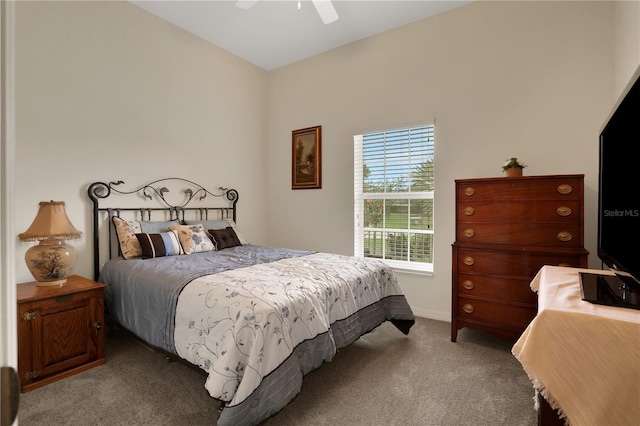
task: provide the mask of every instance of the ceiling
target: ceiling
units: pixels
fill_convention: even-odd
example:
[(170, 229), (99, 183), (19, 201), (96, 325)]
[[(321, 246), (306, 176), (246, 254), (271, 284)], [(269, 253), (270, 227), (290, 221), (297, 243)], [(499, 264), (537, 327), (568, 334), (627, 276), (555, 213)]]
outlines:
[(399, 0), (332, 0), (339, 17), (338, 21), (324, 25), (310, 0), (300, 0), (300, 11), (297, 0), (260, 0), (249, 9), (242, 9), (236, 6), (236, 0), (201, 0), (197, 1), (183, 0), (129, 0), (135, 5), (263, 69), (272, 70), (372, 35), (464, 5), (471, 1)]

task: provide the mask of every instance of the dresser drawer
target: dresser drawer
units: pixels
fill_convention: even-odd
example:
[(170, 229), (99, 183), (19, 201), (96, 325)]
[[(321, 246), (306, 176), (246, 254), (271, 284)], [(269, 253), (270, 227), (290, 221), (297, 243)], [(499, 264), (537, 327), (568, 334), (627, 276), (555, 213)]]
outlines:
[(460, 222), (456, 229), (456, 240), (460, 242), (500, 244), (525, 246), (577, 248), (583, 247), (582, 234), (582, 227), (577, 223), (555, 224), (551, 223), (498, 223)]
[(537, 294), (530, 289), (530, 278), (509, 278), (493, 276), (466, 274), (461, 273), (457, 275), (457, 290), (459, 296), (466, 296), (491, 300), (512, 302), (516, 304), (522, 304), (534, 307), (537, 305)]
[(461, 319), (480, 323), (497, 325), (524, 330), (536, 315), (536, 307), (526, 307), (515, 305), (499, 303), (492, 301), (485, 301), (459, 296), (457, 303), (457, 316)]
[(480, 180), (467, 180), (463, 182), (457, 182), (457, 190), (456, 197), (458, 201), (463, 203), (467, 200), (503, 200), (508, 199), (513, 200), (517, 199), (538, 200), (581, 200), (583, 195), (583, 179), (569, 175), (567, 177), (557, 176), (550, 178), (528, 177), (512, 179), (500, 178)]
[(495, 223), (508, 222), (542, 222), (565, 223), (580, 223), (581, 203), (576, 200), (542, 200), (533, 202), (529, 200), (499, 201), (501, 202), (489, 201), (466, 200), (458, 203), (456, 210), (456, 221), (461, 222), (491, 222)]
[(506, 251), (480, 250), (459, 248), (457, 256), (457, 270), (461, 273), (470, 273), (488, 275), (517, 276), (533, 278), (540, 268), (545, 265), (554, 265), (581, 266), (581, 256), (568, 254), (531, 253), (516, 251)]

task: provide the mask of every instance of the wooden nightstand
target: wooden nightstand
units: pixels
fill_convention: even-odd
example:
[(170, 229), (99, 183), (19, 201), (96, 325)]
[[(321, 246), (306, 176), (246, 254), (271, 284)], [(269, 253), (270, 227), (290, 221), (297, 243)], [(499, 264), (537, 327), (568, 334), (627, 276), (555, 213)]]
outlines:
[(18, 371), (22, 392), (26, 392), (105, 363), (104, 315), (103, 294), (105, 285), (73, 274), (69, 277), (65, 285), (58, 287), (37, 287), (35, 282), (17, 284), (18, 336)]

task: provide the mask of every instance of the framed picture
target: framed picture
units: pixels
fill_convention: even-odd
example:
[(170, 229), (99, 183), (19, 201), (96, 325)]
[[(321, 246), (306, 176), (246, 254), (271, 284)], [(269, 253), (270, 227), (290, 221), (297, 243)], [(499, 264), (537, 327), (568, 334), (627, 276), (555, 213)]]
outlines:
[(317, 126), (292, 131), (292, 189), (306, 189), (321, 188), (321, 170), (322, 166), (321, 157), (321, 126)]

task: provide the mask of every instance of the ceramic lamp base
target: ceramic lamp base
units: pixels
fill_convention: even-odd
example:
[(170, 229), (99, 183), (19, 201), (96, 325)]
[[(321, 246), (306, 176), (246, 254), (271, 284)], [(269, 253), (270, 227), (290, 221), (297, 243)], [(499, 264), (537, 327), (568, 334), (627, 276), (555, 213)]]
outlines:
[(67, 281), (67, 278), (63, 278), (65, 279), (50, 281), (36, 281), (36, 286), (39, 287), (61, 287), (65, 285)]
[(70, 274), (76, 259), (76, 250), (62, 241), (56, 241), (47, 240), (39, 242), (39, 245), (29, 248), (25, 254), (25, 260), (27, 267), (37, 282), (37, 286), (60, 286), (66, 283), (67, 276)]

